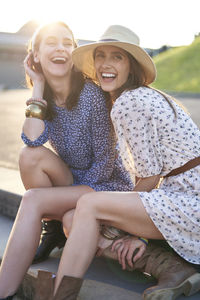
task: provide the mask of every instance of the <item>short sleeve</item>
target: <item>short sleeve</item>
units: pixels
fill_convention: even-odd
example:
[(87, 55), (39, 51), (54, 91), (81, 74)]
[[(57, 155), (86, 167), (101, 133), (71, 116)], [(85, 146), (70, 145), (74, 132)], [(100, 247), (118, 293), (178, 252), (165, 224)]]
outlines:
[(117, 100), (113, 107), (111, 115), (118, 140), (118, 145), (125, 167), (139, 177), (147, 177), (160, 174), (163, 167), (162, 157), (161, 152), (157, 129), (157, 123), (149, 108), (148, 101), (152, 99), (146, 99), (145, 94), (140, 93), (140, 95), (132, 93), (130, 90), (129, 92), (123, 93)]

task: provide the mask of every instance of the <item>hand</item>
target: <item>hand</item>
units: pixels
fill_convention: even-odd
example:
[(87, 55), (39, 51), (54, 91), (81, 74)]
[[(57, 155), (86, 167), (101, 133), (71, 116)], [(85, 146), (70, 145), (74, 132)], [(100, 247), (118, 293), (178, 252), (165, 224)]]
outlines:
[(96, 256), (101, 256), (101, 255), (104, 250), (105, 249), (110, 246), (113, 242), (113, 240), (106, 239), (106, 238), (101, 235), (100, 235), (98, 243), (98, 248), (96, 254)]
[(31, 51), (26, 57), (24, 61), (24, 66), (26, 74), (29, 76), (33, 83), (33, 85), (37, 82), (38, 82), (44, 85), (45, 81), (45, 79), (43, 73), (36, 70), (35, 67), (33, 70), (33, 55)]
[[(130, 267), (133, 268), (134, 266), (134, 264), (133, 263), (139, 259), (142, 256), (146, 249), (146, 245), (141, 241), (137, 238), (139, 237), (132, 236), (128, 235), (130, 236), (126, 236), (115, 241), (114, 242), (111, 249), (112, 251), (116, 251), (118, 255), (118, 260), (121, 265), (122, 265), (122, 269), (125, 270), (126, 268), (126, 261)], [(134, 253), (137, 248), (138, 250), (138, 251), (134, 256)]]

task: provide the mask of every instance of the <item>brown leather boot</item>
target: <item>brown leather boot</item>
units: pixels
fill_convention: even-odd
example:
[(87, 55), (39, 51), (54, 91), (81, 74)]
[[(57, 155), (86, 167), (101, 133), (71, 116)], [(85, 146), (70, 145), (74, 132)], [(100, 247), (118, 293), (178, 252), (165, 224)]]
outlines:
[(55, 274), (47, 271), (39, 270), (35, 288), (35, 291), (34, 300), (48, 300), (52, 299), (53, 295), (54, 288)]
[(79, 293), (80, 289), (82, 285), (83, 279), (81, 278), (77, 278), (68, 276), (64, 276), (60, 284), (54, 297), (53, 296), (53, 300), (76, 300)]
[[(158, 281), (157, 285), (152, 287), (145, 290), (142, 297), (146, 300), (172, 300), (176, 299), (179, 295), (184, 294), (187, 296), (194, 294), (200, 290), (200, 273), (197, 273), (195, 269), (188, 263), (173, 252), (167, 251), (166, 249), (157, 246), (152, 243), (147, 246), (146, 250), (141, 258), (137, 260), (134, 264), (134, 270), (139, 270), (150, 274), (154, 276)], [(109, 248), (105, 249), (102, 256), (117, 260), (117, 254), (112, 252), (111, 251), (111, 245)], [(132, 270), (129, 266), (127, 269)]]

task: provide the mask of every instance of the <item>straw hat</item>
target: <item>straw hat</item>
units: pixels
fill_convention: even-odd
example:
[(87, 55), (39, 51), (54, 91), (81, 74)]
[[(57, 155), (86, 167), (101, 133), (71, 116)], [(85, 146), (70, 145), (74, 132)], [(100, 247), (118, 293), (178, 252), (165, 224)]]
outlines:
[(73, 51), (72, 56), (73, 61), (76, 67), (89, 77), (96, 80), (96, 74), (94, 66), (94, 62), (93, 55), (94, 51), (98, 46), (107, 45), (115, 46), (123, 49), (130, 53), (138, 62), (142, 67), (145, 73), (146, 77), (146, 84), (150, 84), (155, 80), (156, 76), (156, 69), (154, 63), (151, 58), (146, 51), (142, 49), (139, 45), (139, 39), (137, 35), (129, 29), (120, 25), (111, 25), (102, 36), (99, 41), (84, 45), (77, 48)]

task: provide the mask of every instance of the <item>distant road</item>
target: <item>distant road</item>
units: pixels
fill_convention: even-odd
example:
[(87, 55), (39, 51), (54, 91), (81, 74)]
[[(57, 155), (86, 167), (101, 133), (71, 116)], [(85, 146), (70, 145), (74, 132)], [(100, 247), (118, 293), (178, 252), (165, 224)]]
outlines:
[[(23, 90), (14, 90), (0, 91), (0, 139), (1, 143), (0, 150), (0, 166), (9, 168), (18, 169), (18, 160), (19, 152), (23, 144), (20, 137), (22, 125), (24, 120), (25, 104), (26, 100), (30, 97), (30, 91), (25, 89)], [(200, 98), (183, 98), (177, 97), (183, 104), (187, 108), (196, 124), (200, 127)]]

